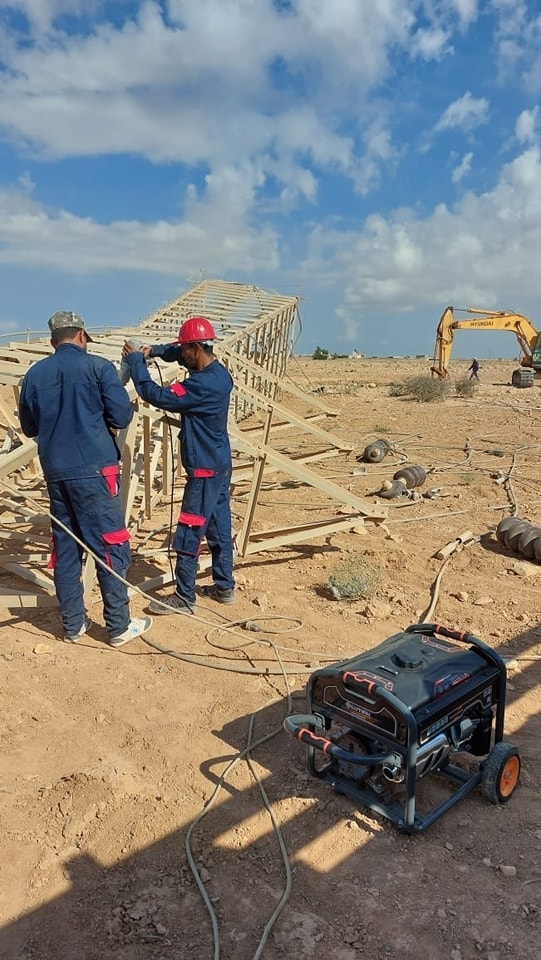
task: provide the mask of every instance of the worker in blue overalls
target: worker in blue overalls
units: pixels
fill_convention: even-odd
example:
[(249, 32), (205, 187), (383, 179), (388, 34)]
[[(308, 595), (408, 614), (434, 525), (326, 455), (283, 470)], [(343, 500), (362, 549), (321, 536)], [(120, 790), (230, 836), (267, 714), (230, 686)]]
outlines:
[[(213, 585), (201, 589), (200, 593), (221, 603), (233, 603), (235, 599), (233, 571), (232, 527), (229, 491), (232, 469), (230, 444), (227, 429), (229, 401), (233, 385), (231, 375), (213, 354), (213, 341), (217, 338), (213, 326), (205, 317), (191, 317), (181, 325), (177, 341), (171, 344), (136, 347), (126, 341), (122, 355), (129, 368), (137, 393), (146, 401), (159, 409), (181, 414), (180, 442), (181, 460), (187, 477), (173, 545), (177, 555), (175, 570), (176, 588), (174, 594), (163, 601), (150, 603), (150, 611), (157, 614), (166, 614), (170, 612), (194, 613), (196, 599), (195, 584), (202, 541), (205, 537), (211, 553)], [(161, 358), (168, 363), (176, 361), (189, 370), (189, 376), (182, 381), (162, 387), (152, 380), (144, 361), (148, 358)]]
[(37, 438), (39, 456), (50, 497), (53, 549), (49, 565), (54, 570), (54, 581), (66, 643), (76, 644), (93, 626), (85, 611), (82, 566), (84, 545), (102, 561), (97, 567), (97, 576), (103, 602), (105, 624), (111, 646), (118, 647), (144, 634), (152, 625), (151, 617), (131, 618), (129, 609), (128, 586), (125, 579), (131, 560), (129, 541), (120, 489), (119, 451), (115, 438), (116, 432), (128, 426), (133, 416), (133, 410), (113, 364), (108, 359), (87, 353), (87, 343), (92, 341), (81, 316), (71, 311), (58, 311), (48, 321), (54, 353), (32, 365), (24, 376), (19, 403), (20, 423), (25, 436)]

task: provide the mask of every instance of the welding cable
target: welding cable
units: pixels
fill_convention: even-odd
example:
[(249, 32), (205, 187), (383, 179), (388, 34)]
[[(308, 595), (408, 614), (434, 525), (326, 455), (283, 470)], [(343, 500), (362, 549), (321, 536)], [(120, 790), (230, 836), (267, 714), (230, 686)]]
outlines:
[[(334, 663), (336, 659), (336, 654), (331, 658), (326, 653), (319, 651), (303, 650), (299, 652), (296, 648), (279, 644), (275, 645), (264, 638), (245, 640), (239, 644), (230, 646), (210, 640), (210, 635), (215, 631), (230, 632), (231, 628), (241, 625), (247, 630), (258, 632), (260, 628), (254, 627), (258, 620), (277, 619), (289, 619), (280, 615), (272, 618), (262, 617), (251, 618), (247, 620), (232, 621), (221, 625), (214, 625), (204, 638), (209, 645), (227, 652), (236, 652), (244, 650), (253, 644), (272, 645), (282, 653), (302, 654), (303, 662), (309, 658), (320, 663)], [(290, 630), (276, 631), (265, 629), (264, 633), (294, 632)], [(293, 663), (298, 663), (302, 657), (298, 656), (286, 662)], [(295, 629), (299, 629), (304, 625), (303, 621), (298, 621), (298, 625)], [(239, 633), (232, 631), (236, 637), (242, 637)], [(315, 669), (314, 662), (311, 669)]]
[[(224, 662), (215, 661), (201, 655), (182, 653), (163, 646), (144, 634), (141, 638), (145, 643), (159, 652), (180, 660), (200, 666), (231, 672), (260, 676), (281, 676), (284, 672), (274, 667), (266, 666), (255, 667), (242, 662)], [(287, 676), (297, 676), (314, 673), (314, 664), (308, 666), (300, 665), (285, 669)], [(325, 662), (335, 662), (336, 656), (331, 659), (326, 657)], [(255, 642), (270, 644), (270, 641), (260, 640)]]
[(431, 622), (439, 599), (440, 584), (443, 574), (453, 555), (453, 554), (444, 560), (442, 564), (435, 580), (431, 588), (431, 601), (426, 611), (420, 616), (419, 623)]
[[(209, 645), (228, 652), (234, 652), (242, 650), (255, 643), (271, 645), (271, 641), (261, 638), (247, 640), (243, 638), (243, 642), (237, 645), (229, 646), (210, 639), (213, 632), (220, 631), (229, 632), (230, 628), (237, 626), (243, 626), (248, 630), (254, 630), (258, 621), (274, 619), (284, 620), (289, 618), (281, 616), (263, 616), (251, 618), (247, 620), (232, 621), (219, 625), (214, 625), (209, 632), (204, 636)], [(324, 652), (302, 650), (303, 660), (309, 657), (320, 662), (335, 662), (336, 654), (331, 660)], [(294, 629), (284, 629), (283, 631), (267, 629), (263, 632), (273, 634), (290, 633), (301, 628), (305, 623), (301, 620), (297, 620)], [(276, 649), (283, 653), (298, 653), (297, 649), (281, 644), (276, 644)], [(238, 637), (243, 636), (238, 633), (233, 634)]]
[[(168, 438), (169, 452), (171, 459), (171, 491), (169, 507), (170, 507), (170, 517), (169, 530), (172, 531), (173, 527), (174, 486), (176, 470), (172, 431), (172, 425), (168, 417), (166, 421)], [(167, 557), (169, 562), (169, 566), (172, 579), (174, 579), (174, 570), (172, 554), (172, 539), (170, 535), (167, 548)], [(163, 388), (164, 383), (160, 366), (155, 360), (154, 365), (157, 371), (161, 387)]]
[[(201, 655), (182, 653), (163, 646), (145, 635), (140, 638), (147, 644), (159, 652), (196, 665), (245, 674), (271, 676), (283, 675), (283, 670), (266, 666), (259, 669), (240, 662), (234, 665), (216, 662)], [(77, 542), (79, 546), (110, 574), (131, 590), (145, 599), (161, 605), (170, 614), (171, 610), (168, 604), (146, 593), (139, 587), (128, 581), (110, 567), (64, 524), (49, 511), (44, 508), (43, 513)], [(294, 676), (313, 672), (314, 667), (299, 666), (291, 669), (284, 668), (288, 674)], [(215, 623), (191, 612), (191, 618), (214, 628), (218, 627)], [(234, 622), (228, 621), (224, 616), (224, 621), (238, 627), (255, 619), (245, 618)], [(3, 480), (4, 485), (14, 493), (31, 502), (31, 500)], [(309, 659), (310, 655), (301, 653), (303, 661)], [(174, 611), (178, 615), (187, 616), (179, 611)]]
[[(281, 898), (265, 927), (253, 960), (259, 960), (271, 929), (290, 896), (292, 881), (291, 867), (282, 832), (261, 779), (251, 760), (251, 754), (254, 749), (269, 741), (282, 732), (283, 726), (279, 726), (254, 742), (252, 738), (256, 714), (251, 715), (246, 748), (231, 760), (219, 778), (213, 792), (201, 811), (191, 823), (185, 836), (185, 849), (188, 863), (210, 917), (213, 935), (214, 960), (220, 960), (220, 939), (217, 918), (211, 901), (196, 866), (191, 847), (191, 838), (196, 827), (212, 809), (228, 777), (242, 760), (246, 759), (272, 823), (279, 845), (286, 876), (285, 888)], [(281, 662), (278, 650), (274, 651), (278, 662), (282, 667), (281, 673), (284, 679), (288, 714), (292, 711), (292, 698), (286, 670)], [(270, 704), (266, 704), (263, 709), (267, 709)]]
[(439, 599), (440, 586), (444, 571), (452, 558), (459, 552), (466, 547), (471, 546), (480, 542), (480, 535), (460, 545), (460, 551), (456, 550), (448, 557), (444, 560), (433, 584), (431, 588), (431, 601), (429, 606), (419, 619), (419, 623), (423, 623), (432, 622), (434, 613)]

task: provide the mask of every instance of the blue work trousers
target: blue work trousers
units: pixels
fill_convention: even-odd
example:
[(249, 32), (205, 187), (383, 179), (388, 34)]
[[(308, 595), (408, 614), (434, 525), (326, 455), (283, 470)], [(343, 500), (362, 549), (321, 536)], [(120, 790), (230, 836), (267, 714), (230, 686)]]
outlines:
[(212, 476), (200, 477), (189, 477), (186, 483), (176, 532), (172, 542), (177, 555), (175, 572), (177, 593), (191, 603), (195, 603), (195, 584), (198, 567), (198, 559), (203, 539), (206, 538), (211, 555), (213, 581), (220, 590), (232, 589), (236, 585), (233, 576), (233, 556), (230, 499), (229, 495), (231, 467)]
[[(126, 528), (118, 481), (118, 470), (110, 467), (104, 470), (110, 475), (48, 482), (51, 514), (58, 519), (81, 540), (106, 564), (107, 569), (96, 563), (96, 572), (103, 603), (105, 624), (109, 636), (114, 637), (124, 632), (130, 621), (128, 588), (109, 572), (109, 567), (125, 579), (130, 565), (129, 533)], [(82, 561), (84, 550), (64, 529), (52, 522), (54, 581), (64, 630), (67, 635), (75, 635), (84, 622), (85, 614), (82, 578)]]

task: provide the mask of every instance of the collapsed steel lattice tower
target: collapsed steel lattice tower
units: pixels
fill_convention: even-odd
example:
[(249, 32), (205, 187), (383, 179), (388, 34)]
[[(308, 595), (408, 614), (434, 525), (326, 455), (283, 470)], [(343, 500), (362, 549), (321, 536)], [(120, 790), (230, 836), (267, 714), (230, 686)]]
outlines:
[[(236, 517), (235, 541), (238, 558), (349, 528), (362, 518), (381, 521), (386, 512), (321, 476), (307, 465), (353, 451), (353, 444), (323, 428), (321, 422), (337, 415), (319, 396), (303, 392), (286, 373), (299, 323), (299, 299), (250, 285), (205, 279), (134, 326), (119, 328), (91, 328), (93, 340), (88, 349), (118, 363), (124, 338), (136, 335), (149, 344), (176, 340), (180, 323), (188, 316), (206, 316), (217, 331), (216, 354), (231, 371), (235, 384), (229, 428), (233, 451), (233, 489), (243, 490), (244, 513)], [(52, 351), (47, 335), (37, 332), (0, 346), (0, 482), (0, 573), (8, 576), (10, 585), (0, 585), (0, 603), (7, 607), (40, 606), (54, 603), (54, 585), (47, 567), (50, 519), (48, 514), (46, 490), (37, 455), (37, 443), (22, 436), (16, 411), (21, 381), (29, 365)], [(167, 553), (168, 530), (161, 548), (144, 551), (152, 532), (145, 532), (158, 507), (171, 497), (180, 500), (183, 483), (176, 449), (177, 419), (140, 401), (131, 384), (128, 388), (136, 413), (129, 427), (117, 438), (122, 450), (122, 493), (126, 509), (126, 522), (134, 537), (134, 553), (156, 562), (156, 575), (137, 585), (146, 590), (171, 582), (172, 576), (159, 568), (160, 553)], [(274, 483), (292, 482), (313, 488), (330, 505), (327, 517), (270, 529), (254, 529), (263, 478), (272, 475)], [(165, 385), (183, 376), (177, 364), (160, 364), (159, 378)], [(91, 558), (85, 565), (85, 589), (90, 592), (95, 574)], [(12, 585), (13, 576), (30, 582), (36, 590), (23, 592)], [(202, 554), (201, 570), (209, 566), (209, 558)], [(289, 394), (291, 406), (284, 403), (282, 394)]]

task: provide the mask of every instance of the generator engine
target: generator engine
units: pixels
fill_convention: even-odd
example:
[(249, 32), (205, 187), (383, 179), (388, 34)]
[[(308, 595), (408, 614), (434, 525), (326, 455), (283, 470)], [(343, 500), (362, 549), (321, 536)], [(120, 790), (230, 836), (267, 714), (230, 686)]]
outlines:
[[(415, 624), (359, 656), (319, 669), (310, 677), (307, 688), (307, 714), (287, 717), (284, 723), (286, 730), (308, 746), (307, 763), (312, 775), (329, 782), (333, 788), (393, 821), (404, 833), (420, 832), (479, 785), (490, 802), (506, 803), (516, 787), (521, 767), (517, 749), (503, 740), (506, 674), (505, 661), (478, 637), (436, 624)], [(417, 810), (417, 782), (431, 773), (444, 778), (453, 789), (447, 798), (422, 815)], [(468, 769), (451, 762), (458, 754), (469, 755)]]

